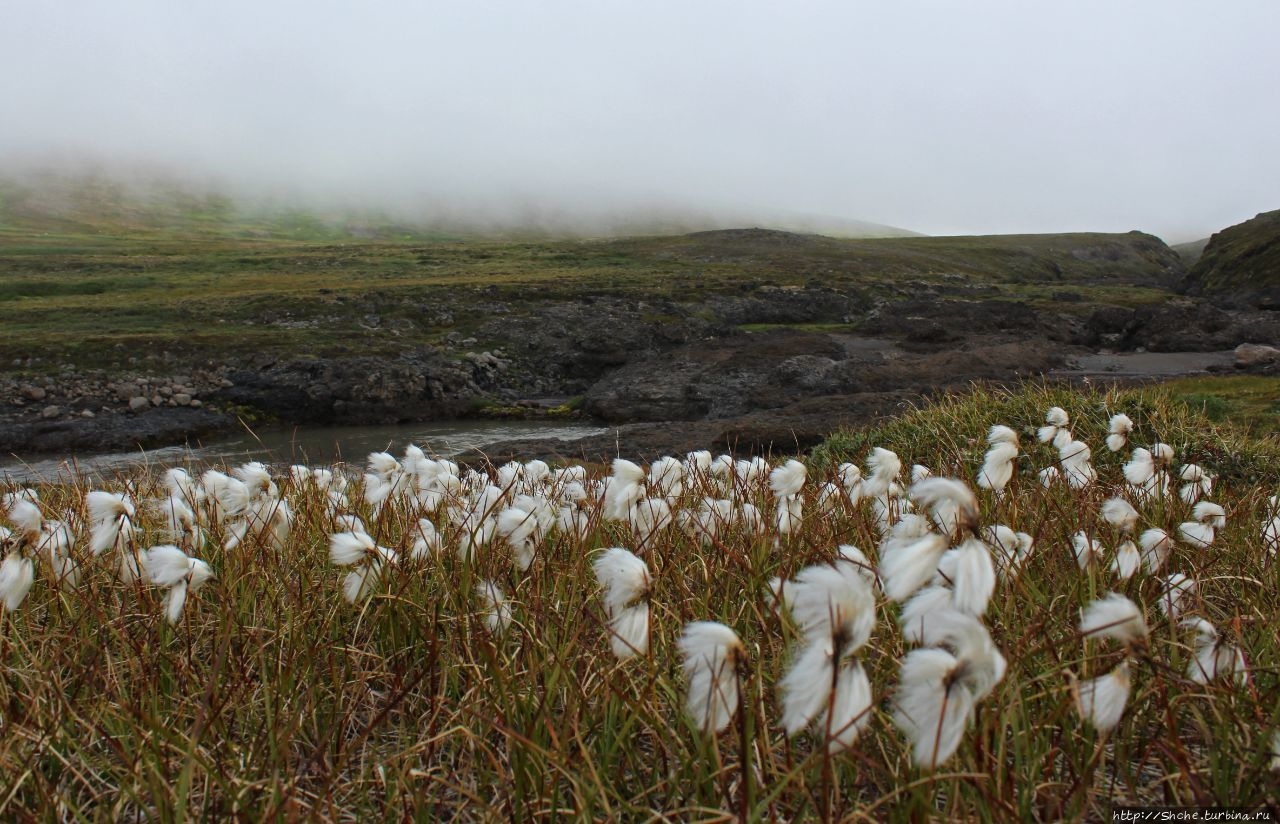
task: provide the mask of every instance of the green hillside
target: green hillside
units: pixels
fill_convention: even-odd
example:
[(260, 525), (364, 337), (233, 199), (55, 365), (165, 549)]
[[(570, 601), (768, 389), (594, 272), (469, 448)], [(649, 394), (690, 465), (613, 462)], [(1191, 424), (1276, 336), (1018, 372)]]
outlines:
[(1237, 304), (1250, 304), (1268, 308), (1280, 308), (1280, 210), (1260, 214), (1252, 219), (1215, 233), (1209, 240), (1201, 257), (1191, 269), (1186, 280), (1186, 290), (1192, 294), (1203, 295)]

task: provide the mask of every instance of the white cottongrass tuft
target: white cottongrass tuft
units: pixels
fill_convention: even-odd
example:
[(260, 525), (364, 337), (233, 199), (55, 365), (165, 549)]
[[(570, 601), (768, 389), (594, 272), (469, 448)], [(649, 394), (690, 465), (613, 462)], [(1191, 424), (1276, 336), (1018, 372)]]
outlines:
[(940, 638), (945, 637), (948, 623), (954, 621), (962, 614), (954, 608), (951, 588), (939, 585), (932, 585), (916, 592), (903, 606), (899, 613), (898, 620), (905, 640), (916, 644), (935, 645), (941, 642)]
[(1212, 623), (1200, 618), (1189, 618), (1182, 621), (1183, 625), (1192, 629), (1195, 633), (1195, 653), (1187, 668), (1187, 676), (1197, 683), (1206, 684), (1220, 676), (1235, 676), (1237, 682), (1243, 682), (1247, 676), (1247, 669), (1242, 650), (1222, 638)]
[(860, 662), (856, 659), (840, 665), (839, 657), (830, 640), (812, 639), (807, 643), (777, 687), (783, 696), (783, 716), (780, 722), (788, 735), (794, 735), (811, 725), (822, 731), (827, 740), (828, 752), (833, 753), (852, 747), (858, 735), (869, 722), (872, 697), (870, 682)]
[(40, 541), (42, 532), (43, 516), (39, 507), (35, 503), (23, 496), (12, 495), (7, 502), (7, 514), (8, 518), (15, 528), (15, 533), (10, 539), (18, 545), (33, 546)]
[(1092, 563), (1102, 557), (1102, 546), (1099, 540), (1093, 538), (1083, 531), (1079, 531), (1072, 536), (1072, 551), (1080, 569), (1085, 569)]
[(1221, 505), (1207, 501), (1199, 501), (1193, 508), (1193, 517), (1196, 521), (1209, 524), (1218, 529), (1224, 528), (1226, 524), (1225, 511)]
[(952, 651), (932, 647), (913, 650), (902, 662), (899, 687), (894, 697), (894, 721), (912, 742), (914, 762), (921, 767), (934, 768), (951, 757), (959, 745), (976, 703), (989, 694), (1004, 677), (1007, 663), (983, 625), (972, 617), (950, 610), (940, 610), (926, 625), (926, 643), (946, 644)]
[(10, 552), (0, 564), (0, 602), (6, 611), (16, 611), (28, 595), (34, 581), (34, 565), (31, 559), (22, 557), (18, 552)]
[(1139, 608), (1131, 600), (1120, 594), (1114, 592), (1090, 603), (1083, 611), (1078, 627), (1080, 633), (1085, 636), (1114, 639), (1128, 646), (1144, 646), (1149, 635), (1148, 626)]
[(862, 482), (862, 495), (866, 497), (882, 497), (888, 494), (890, 485), (899, 478), (902, 468), (901, 460), (897, 454), (889, 450), (879, 447), (874, 447), (867, 457), (867, 465), (871, 472)]
[(1152, 528), (1143, 532), (1139, 538), (1143, 563), (1148, 573), (1154, 573), (1160, 569), (1167, 560), (1172, 549), (1173, 543), (1167, 532), (1158, 528)]
[(936, 648), (922, 648), (911, 651), (902, 662), (899, 685), (894, 696), (894, 721), (912, 743), (912, 756), (915, 764), (932, 770), (952, 756), (960, 744), (976, 703), (975, 695), (955, 676), (962, 671), (961, 662), (948, 651)]
[(212, 569), (204, 561), (187, 556), (181, 549), (172, 545), (159, 545), (145, 551), (144, 565), (147, 581), (167, 590), (164, 601), (166, 618), (170, 624), (176, 624), (181, 617), (188, 593), (194, 593), (213, 577)]
[(1177, 621), (1188, 608), (1190, 602), (1194, 599), (1197, 588), (1195, 581), (1182, 573), (1172, 573), (1164, 581), (1159, 601), (1161, 612), (1171, 621)]
[(343, 584), (344, 598), (351, 604), (371, 594), (374, 584), (380, 579), (385, 566), (395, 564), (398, 556), (394, 551), (376, 545), (371, 536), (362, 531), (334, 533), (330, 536), (329, 549), (330, 559), (335, 565), (356, 567), (345, 577)]
[(1139, 513), (1129, 502), (1122, 498), (1112, 497), (1104, 502), (1101, 508), (1102, 517), (1109, 523), (1116, 527), (1123, 533), (1131, 532), (1135, 527), (1139, 519)]
[(990, 550), (983, 542), (975, 538), (971, 538), (945, 552), (939, 562), (937, 571), (951, 583), (953, 606), (960, 612), (975, 616), (984, 614), (994, 590), (996, 581), (995, 569)]
[(491, 581), (482, 581), (477, 593), (486, 627), (495, 636), (502, 637), (507, 633), (513, 621), (513, 615), (511, 607), (504, 592), (499, 585)]
[(1029, 557), (1034, 545), (1034, 537), (1027, 533), (1015, 531), (1006, 525), (998, 524), (986, 528), (983, 532), (983, 538), (991, 550), (998, 572), (1003, 576), (1016, 576)]
[(689, 716), (704, 733), (719, 732), (728, 726), (738, 709), (739, 699), (738, 668), (745, 664), (746, 650), (736, 633), (730, 628), (718, 622), (693, 622), (686, 625), (678, 644), (683, 660), (682, 664), (688, 687), (686, 710)]
[(810, 638), (821, 638), (834, 643), (834, 653), (839, 656), (855, 652), (866, 643), (875, 624), (875, 604), (874, 595), (856, 564), (846, 562), (833, 565), (814, 565), (801, 570), (788, 585), (788, 602), (793, 617), (804, 635)]
[(419, 519), (412, 534), (414, 539), (410, 552), (411, 559), (418, 563), (440, 554), (443, 548), (442, 539), (433, 522), (425, 518)]
[(1280, 551), (1280, 514), (1277, 510), (1276, 503), (1277, 499), (1273, 496), (1270, 500), (1270, 510), (1265, 514), (1263, 524), (1260, 534), (1264, 549), (1271, 558), (1275, 558)]
[(1058, 444), (1059, 462), (1061, 469), (1061, 474), (1072, 489), (1082, 489), (1088, 487), (1097, 480), (1097, 473), (1091, 462), (1091, 449), (1082, 441), (1073, 440)]
[(1193, 521), (1183, 522), (1178, 529), (1179, 536), (1186, 543), (1195, 548), (1204, 549), (1209, 547), (1213, 544), (1216, 537), (1216, 530), (1224, 527), (1226, 522), (1224, 509), (1218, 504), (1203, 500), (1195, 504), (1193, 511)]
[(948, 546), (947, 538), (929, 529), (928, 521), (922, 516), (915, 514), (908, 514), (892, 527), (880, 548), (880, 577), (887, 596), (896, 601), (904, 601), (933, 577), (940, 559)]
[(508, 507), (498, 514), (496, 525), (497, 532), (505, 539), (513, 554), (513, 558), (518, 569), (522, 572), (528, 571), (534, 559), (540, 539), (537, 520), (534, 513), (518, 507)]
[(857, 506), (863, 495), (863, 481), (861, 469), (856, 464), (850, 463), (843, 463), (838, 468), (839, 481), (851, 506)]
[(1116, 727), (1122, 718), (1130, 695), (1131, 683), (1128, 661), (1124, 661), (1106, 675), (1081, 682), (1071, 675), (1071, 686), (1074, 705), (1081, 718), (1100, 732), (1107, 733)]
[(788, 460), (784, 464), (773, 469), (769, 475), (770, 487), (777, 498), (784, 498), (799, 495), (803, 488), (807, 475), (807, 470), (804, 464), (796, 460)]
[(1183, 483), (1179, 491), (1179, 496), (1184, 503), (1194, 504), (1203, 496), (1211, 494), (1213, 489), (1214, 477), (1197, 464), (1186, 464), (1180, 469), (1179, 476)]
[(1127, 539), (1116, 548), (1112, 564), (1112, 569), (1121, 580), (1128, 580), (1133, 577), (1141, 566), (1143, 557), (1135, 543)]
[(1014, 462), (1019, 452), (1019, 443), (1017, 433), (1007, 426), (993, 425), (988, 434), (988, 442), (991, 446), (984, 457), (984, 462), (976, 480), (979, 487), (992, 490), (998, 497), (1002, 495), (1014, 472)]
[(1109, 433), (1106, 439), (1106, 446), (1112, 452), (1120, 452), (1128, 443), (1129, 437), (1133, 429), (1133, 422), (1124, 412), (1111, 416), (1109, 423)]
[(1054, 406), (1049, 409), (1046, 414), (1046, 424), (1037, 430), (1037, 439), (1044, 443), (1053, 443), (1058, 446), (1058, 438), (1065, 433), (1069, 437), (1067, 428), (1070, 424), (1070, 419), (1068, 413), (1060, 407)]
[(977, 528), (979, 513), (978, 500), (968, 485), (956, 479), (939, 477), (928, 477), (913, 484), (907, 493), (919, 509), (928, 512), (939, 530), (945, 535), (958, 538), (966, 531), (971, 531)]
[(647, 654), (649, 646), (649, 605), (647, 599), (650, 583), (649, 571), (645, 562), (629, 551), (619, 546), (604, 551), (593, 563), (593, 569), (598, 582), (605, 588), (604, 602), (609, 621), (611, 647), (616, 657), (621, 659)]

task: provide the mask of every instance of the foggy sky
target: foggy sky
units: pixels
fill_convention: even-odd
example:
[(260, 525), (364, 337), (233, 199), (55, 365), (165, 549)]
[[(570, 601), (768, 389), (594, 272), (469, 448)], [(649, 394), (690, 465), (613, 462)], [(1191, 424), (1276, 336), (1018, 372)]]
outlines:
[(582, 214), (661, 208), (793, 212), (870, 220), (933, 234), (1145, 229), (1174, 241), (1191, 239), (1280, 205), (1279, 2), (1252, 2), (827, 2), (536, 0), (429, 2), (0, 0), (0, 169), (50, 157), (86, 157), (125, 164), (158, 164), (260, 193), (334, 197), (362, 204), (532, 215), (544, 208)]

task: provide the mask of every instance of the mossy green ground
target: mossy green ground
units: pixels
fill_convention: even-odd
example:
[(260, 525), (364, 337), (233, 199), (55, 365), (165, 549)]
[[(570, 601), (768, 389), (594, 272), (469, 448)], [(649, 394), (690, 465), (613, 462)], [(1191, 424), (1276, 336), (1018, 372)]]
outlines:
[(109, 189), (78, 210), (42, 210), (0, 185), (0, 365), (50, 373), (64, 363), (124, 370), (132, 359), (161, 355), (174, 367), (222, 361), (264, 352), (278, 356), (386, 354), (440, 342), (451, 333), (466, 336), (494, 316), (498, 303), (514, 314), (534, 312), (544, 303), (610, 295), (640, 302), (674, 301), (694, 306), (713, 297), (752, 294), (766, 287), (830, 287), (873, 299), (933, 294), (983, 300), (1001, 298), (1083, 314), (1100, 303), (1129, 306), (1163, 300), (1175, 278), (1176, 256), (1151, 236), (1090, 234), (935, 238), (840, 239), (753, 230), (611, 240), (497, 239), (451, 235), (403, 225), (382, 216), (327, 218), (300, 209), (245, 213), (224, 198), (171, 195), (161, 205), (130, 200)]

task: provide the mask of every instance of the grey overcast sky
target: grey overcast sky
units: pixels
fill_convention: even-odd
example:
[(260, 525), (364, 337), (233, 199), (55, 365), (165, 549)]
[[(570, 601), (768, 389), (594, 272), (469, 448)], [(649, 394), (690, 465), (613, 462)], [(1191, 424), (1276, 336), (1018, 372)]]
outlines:
[(1280, 206), (1280, 6), (1276, 0), (1037, 2), (662, 0), (457, 0), (453, 2), (287, 0), (0, 0), (0, 167), (52, 156), (159, 165), (265, 192), (338, 196), (368, 205), (428, 203), (461, 211), (558, 209), (584, 214), (668, 205), (679, 208), (782, 211), (872, 220), (933, 234), (1144, 229), (1182, 241)]

